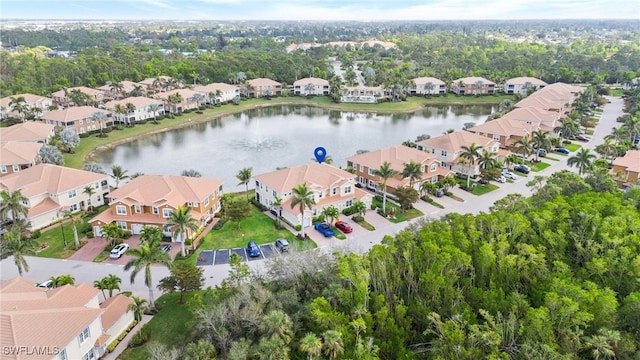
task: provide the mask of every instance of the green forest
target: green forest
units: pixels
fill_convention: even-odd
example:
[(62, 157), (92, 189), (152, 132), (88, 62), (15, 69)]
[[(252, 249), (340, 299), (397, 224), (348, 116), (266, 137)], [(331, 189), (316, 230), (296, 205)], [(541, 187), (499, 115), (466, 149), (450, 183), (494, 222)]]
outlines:
[(514, 194), (495, 203), (491, 212), (478, 215), (449, 214), (441, 219), (414, 224), (362, 255), (308, 252), (281, 257), (271, 261), (264, 273), (249, 275), (247, 265), (235, 264), (224, 286), (193, 293), (186, 305), (170, 305), (189, 309), (188, 330), (164, 344), (152, 339), (146, 346), (157, 360), (186, 347), (189, 355), (198, 348), (221, 359), (591, 359), (639, 359), (640, 352), (640, 190), (595, 192), (586, 181), (575, 173), (564, 171), (531, 183), (537, 190), (530, 199)]

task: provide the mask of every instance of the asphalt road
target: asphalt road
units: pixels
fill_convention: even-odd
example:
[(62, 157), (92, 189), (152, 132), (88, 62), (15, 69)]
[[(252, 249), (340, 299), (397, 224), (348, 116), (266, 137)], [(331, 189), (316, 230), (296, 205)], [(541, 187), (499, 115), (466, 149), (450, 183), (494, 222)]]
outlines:
[[(129, 282), (130, 272), (124, 272), (123, 265), (32, 257), (27, 257), (27, 261), (30, 267), (29, 272), (24, 273), (25, 277), (34, 281), (34, 285), (56, 275), (70, 274), (75, 278), (77, 283), (84, 282), (91, 284), (96, 280), (100, 279), (110, 274), (115, 274), (123, 279), (121, 291), (130, 291), (136, 295), (146, 298), (149, 291), (144, 284), (144, 274), (140, 273), (133, 284)], [(511, 193), (517, 193), (527, 196), (531, 194), (530, 189), (526, 187), (526, 183), (536, 175), (547, 176), (556, 171), (567, 169), (577, 172), (576, 168), (568, 168), (566, 163), (569, 156), (553, 155), (561, 161), (550, 161), (551, 166), (538, 173), (530, 173), (528, 177), (521, 177), (513, 183), (502, 185), (499, 189), (481, 196), (466, 196), (466, 201), (453, 203), (445, 209), (431, 214), (434, 219), (451, 212), (476, 214), (482, 212), (488, 212), (489, 208), (496, 201)], [(384, 227), (379, 227), (373, 232), (364, 231), (349, 237), (348, 241), (342, 241), (334, 239), (319, 251), (349, 251), (361, 253), (365, 252), (373, 246), (380, 243), (384, 235), (394, 235), (410, 224), (404, 223), (397, 224), (389, 223)], [(591, 149), (604, 141), (604, 137), (611, 133), (611, 128), (621, 125), (615, 121), (622, 113), (623, 101), (619, 98), (611, 98), (611, 103), (606, 105), (594, 133), (589, 142), (583, 144), (584, 147)], [(203, 266), (207, 286), (219, 285), (227, 276), (230, 269), (228, 264), (211, 266)], [(0, 261), (0, 279), (4, 280), (14, 278), (18, 273), (12, 257)], [(166, 268), (155, 266), (152, 269), (152, 277), (154, 284), (170, 273)], [(257, 260), (248, 262), (249, 267), (254, 271), (261, 272), (264, 268), (267, 260)], [(155, 289), (156, 295), (160, 293)]]

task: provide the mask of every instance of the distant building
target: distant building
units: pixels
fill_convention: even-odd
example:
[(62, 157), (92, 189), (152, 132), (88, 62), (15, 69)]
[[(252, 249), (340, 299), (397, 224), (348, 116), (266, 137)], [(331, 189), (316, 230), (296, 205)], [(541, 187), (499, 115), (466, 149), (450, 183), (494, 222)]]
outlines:
[[(129, 123), (151, 119), (152, 119), (165, 113), (164, 107), (164, 103), (162, 100), (145, 97), (130, 97), (125, 99), (108, 101), (105, 105), (105, 109), (112, 111), (114, 120), (123, 123)], [(127, 104), (131, 104), (136, 108), (131, 112), (120, 113), (116, 112), (117, 105), (119, 105), (126, 109)], [(152, 109), (153, 104), (157, 106), (155, 113)]]
[(75, 87), (61, 90), (53, 93), (52, 96), (53, 102), (62, 106), (70, 106), (75, 105), (70, 95), (73, 91), (78, 91), (86, 95), (87, 99), (91, 102), (95, 104), (99, 104), (104, 99), (104, 95), (102, 91), (90, 88), (84, 86)]
[(233, 85), (224, 83), (212, 83), (207, 85), (196, 86), (192, 89), (195, 91), (204, 94), (206, 97), (206, 102), (209, 104), (216, 104), (227, 103), (231, 101), (235, 98), (240, 95), (240, 89), (237, 85)]
[(298, 80), (293, 83), (294, 93), (295, 95), (312, 96), (316, 95), (319, 96), (328, 96), (330, 92), (329, 81), (324, 79), (311, 77), (309, 78), (305, 78)]
[(529, 91), (534, 91), (545, 87), (547, 83), (539, 79), (532, 77), (518, 77), (507, 80), (504, 84), (503, 87), (503, 92), (506, 94), (519, 94), (525, 96), (529, 95)]
[(421, 77), (415, 78), (413, 80), (414, 85), (408, 89), (411, 95), (442, 95), (446, 94), (446, 86), (445, 82), (439, 79), (431, 77)]
[(467, 77), (458, 79), (452, 81), (451, 88), (452, 92), (458, 95), (479, 95), (492, 94), (495, 92), (495, 88), (496, 84), (490, 80), (480, 77)]
[[(103, 128), (112, 126), (114, 121), (112, 112), (89, 106), (81, 106), (77, 107), (71, 107), (64, 109), (51, 111), (43, 114), (42, 119), (45, 124), (49, 124), (61, 128), (69, 128), (75, 130), (77, 134), (82, 134), (86, 132), (99, 130)], [(93, 118), (95, 113), (100, 113), (104, 114), (104, 120), (100, 122), (97, 118)]]
[(9, 127), (0, 128), (0, 143), (10, 142), (11, 141), (47, 143), (51, 137), (55, 136), (55, 126), (51, 124), (47, 124), (37, 121), (28, 121), (15, 124)]
[(246, 82), (245, 92), (248, 97), (252, 97), (257, 98), (268, 96), (278, 96), (282, 94), (282, 84), (276, 81), (266, 78), (257, 78), (255, 79), (251, 79)]
[(45, 112), (49, 111), (50, 106), (53, 104), (53, 99), (47, 97), (26, 93), (22, 94), (18, 94), (0, 99), (0, 120), (10, 116), (12, 117), (19, 118), (24, 116), (13, 109), (14, 105), (10, 103), (15, 99), (24, 98), (25, 102), (22, 106), (26, 106), (27, 111), (33, 112), (34, 117), (38, 118)]
[(611, 173), (615, 178), (620, 188), (629, 188), (633, 186), (640, 186), (640, 150), (628, 150), (624, 156), (615, 158), (613, 162), (613, 168), (611, 169)]
[(40, 150), (44, 144), (36, 142), (27, 142), (9, 141), (11, 142), (0, 143), (0, 177), (21, 171), (37, 164), (40, 163), (41, 159), (39, 153)]

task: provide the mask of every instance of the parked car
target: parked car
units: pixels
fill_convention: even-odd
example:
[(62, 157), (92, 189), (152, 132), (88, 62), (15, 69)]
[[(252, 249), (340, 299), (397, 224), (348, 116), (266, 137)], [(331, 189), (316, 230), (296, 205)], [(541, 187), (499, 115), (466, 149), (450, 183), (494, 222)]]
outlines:
[(562, 147), (557, 147), (553, 149), (553, 151), (564, 154), (568, 154), (571, 152), (567, 149)]
[(277, 249), (281, 252), (288, 252), (289, 248), (289, 244), (287, 240), (282, 238), (278, 238), (275, 242), (275, 245)]
[(111, 251), (109, 255), (111, 259), (117, 259), (123, 256), (129, 248), (129, 244), (124, 243), (116, 245)]
[(353, 228), (347, 223), (343, 221), (338, 221), (335, 223), (335, 227), (345, 233), (351, 233), (353, 230)]
[(172, 247), (171, 244), (165, 244), (161, 245), (161, 247), (164, 252), (168, 252), (170, 251)]
[(445, 193), (443, 189), (437, 189), (436, 193), (435, 194), (436, 197), (442, 197), (446, 194)]
[(520, 172), (526, 174), (528, 174), (530, 171), (529, 167), (525, 165), (521, 164), (514, 166), (514, 171)]
[(53, 281), (49, 279), (44, 282), (40, 283), (36, 285), (37, 287), (50, 289), (53, 288)]
[(255, 241), (249, 241), (247, 245), (247, 252), (250, 257), (259, 257), (261, 254), (260, 250)]
[(506, 183), (506, 177), (503, 175), (502, 175), (497, 178), (494, 180), (500, 183)]
[(548, 153), (546, 149), (540, 148), (542, 149), (536, 149), (536, 154), (541, 157), (546, 157), (547, 153)]
[(506, 178), (507, 179), (517, 180), (517, 176), (513, 173), (507, 170), (504, 170), (503, 168), (502, 175), (502, 176)]
[(583, 141), (589, 141), (590, 139), (583, 134), (578, 134), (574, 137), (578, 140)]
[(314, 226), (315, 229), (321, 233), (326, 237), (333, 237), (335, 234), (333, 230), (331, 228), (329, 224), (323, 223), (316, 223)]

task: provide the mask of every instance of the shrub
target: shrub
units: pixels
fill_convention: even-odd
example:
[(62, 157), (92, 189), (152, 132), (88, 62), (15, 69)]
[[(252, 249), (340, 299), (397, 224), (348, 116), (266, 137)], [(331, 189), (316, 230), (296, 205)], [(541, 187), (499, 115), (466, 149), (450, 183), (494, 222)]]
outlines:
[(122, 234), (122, 237), (125, 239), (129, 239), (132, 235), (131, 231), (127, 230), (124, 230)]
[(363, 217), (359, 215), (355, 215), (357, 216), (353, 216), (352, 219), (354, 222), (359, 223), (364, 221), (364, 217)]
[(347, 207), (342, 210), (342, 214), (346, 216), (350, 216), (350, 215), (354, 214), (355, 211), (354, 211), (353, 207)]
[(221, 217), (219, 221), (211, 228), (214, 230), (220, 230), (226, 222), (227, 220), (227, 218), (223, 216), (224, 217)]
[(296, 231), (301, 231), (302, 227), (299, 223), (298, 225), (295, 226)]
[(253, 198), (250, 200), (253, 205), (261, 211), (267, 211), (268, 209), (267, 207), (260, 203), (254, 198)]
[(86, 222), (82, 224), (78, 227), (78, 232), (83, 233), (84, 233), (88, 232), (92, 230), (91, 224), (90, 224)]
[(90, 136), (90, 134), (85, 132), (86, 133), (79, 134), (79, 138), (86, 138)]
[(132, 348), (137, 347), (142, 345), (148, 341), (150, 337), (150, 331), (149, 331), (147, 326), (146, 325), (142, 327), (143, 328), (131, 338), (128, 346)]
[(31, 233), (31, 239), (37, 239), (41, 236), (41, 232), (40, 230), (36, 230)]
[(90, 239), (94, 238), (94, 234), (93, 231), (89, 231), (85, 233), (85, 236)]

